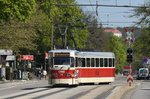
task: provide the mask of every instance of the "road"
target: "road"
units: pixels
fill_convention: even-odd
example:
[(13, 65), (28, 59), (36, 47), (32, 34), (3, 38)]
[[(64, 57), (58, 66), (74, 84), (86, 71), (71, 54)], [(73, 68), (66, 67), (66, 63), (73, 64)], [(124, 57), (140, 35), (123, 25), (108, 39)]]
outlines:
[(138, 86), (137, 85), (135, 89), (130, 91), (125, 95), (123, 99), (150, 99), (150, 80), (141, 80), (139, 85)]
[[(102, 85), (80, 85), (77, 87), (70, 87), (66, 86), (62, 87), (57, 87), (53, 88), (49, 86), (47, 80), (34, 80), (28, 81), (16, 82), (10, 83), (0, 84), (0, 99), (38, 99), (51, 99), (49, 98), (58, 99), (88, 99), (86, 98), (91, 99), (113, 99), (112, 97), (114, 97), (114, 99), (119, 99), (123, 94), (126, 91), (131, 88), (127, 85), (126, 78), (121, 76), (117, 76), (115, 82), (108, 85), (100, 84)], [(119, 91), (119, 95), (118, 93)]]

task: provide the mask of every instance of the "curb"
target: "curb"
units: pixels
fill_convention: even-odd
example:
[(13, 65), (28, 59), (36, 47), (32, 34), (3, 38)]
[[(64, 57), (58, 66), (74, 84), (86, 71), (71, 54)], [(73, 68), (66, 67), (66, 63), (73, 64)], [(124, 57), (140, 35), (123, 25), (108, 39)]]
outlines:
[(122, 96), (121, 99), (131, 99), (131, 97), (133, 93), (137, 88), (138, 87), (142, 84), (138, 83), (136, 84), (135, 84), (134, 88), (131, 89), (126, 91)]
[(130, 90), (132, 90), (138, 85), (133, 84), (135, 85), (129, 86), (130, 85), (125, 85), (117, 86), (112, 92), (106, 99), (122, 99), (126, 93)]

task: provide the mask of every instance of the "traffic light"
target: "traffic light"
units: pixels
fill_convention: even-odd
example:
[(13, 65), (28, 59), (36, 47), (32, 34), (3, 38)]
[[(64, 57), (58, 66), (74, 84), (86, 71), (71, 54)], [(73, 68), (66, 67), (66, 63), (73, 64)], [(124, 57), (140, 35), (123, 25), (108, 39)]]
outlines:
[(133, 52), (134, 51), (130, 48), (128, 48), (127, 51), (128, 54), (132, 54)]
[(133, 61), (133, 56), (131, 55), (127, 55), (127, 62), (130, 63)]
[(128, 48), (127, 51), (127, 62), (130, 63), (133, 61), (133, 50), (130, 48)]

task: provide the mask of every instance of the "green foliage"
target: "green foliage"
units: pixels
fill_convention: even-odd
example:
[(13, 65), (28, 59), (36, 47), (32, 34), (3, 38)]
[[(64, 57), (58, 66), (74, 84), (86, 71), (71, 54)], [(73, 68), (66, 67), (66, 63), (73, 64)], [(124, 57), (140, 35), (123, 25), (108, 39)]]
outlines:
[(34, 42), (36, 35), (35, 31), (31, 28), (28, 27), (26, 23), (26, 26), (24, 23), (24, 26), (25, 27), (20, 27), (20, 25), (23, 25), (23, 24), (14, 22), (14, 23), (11, 24), (13, 25), (9, 25), (1, 26), (0, 29), (0, 48), (13, 49), (11, 50), (19, 51), (21, 49), (28, 49), (29, 51), (31, 50), (35, 50), (36, 46), (34, 43)]
[[(53, 26), (51, 26), (51, 28), (49, 32), (52, 32), (53, 29), (54, 39), (54, 44), (57, 48), (57, 45), (59, 48), (62, 47), (63, 43), (65, 42), (63, 38), (64, 38), (66, 34), (66, 36), (67, 45), (72, 48), (74, 47), (74, 44), (72, 38), (70, 36), (72, 35), (70, 34), (71, 32), (76, 42), (78, 47), (82, 48), (83, 47), (88, 35), (87, 34), (87, 30), (83, 28), (79, 28), (82, 26), (83, 22), (81, 21), (85, 16), (80, 10), (80, 8), (75, 6), (56, 6), (56, 4), (75, 4), (75, 0), (60, 0), (62, 1), (54, 0), (44, 0), (40, 6), (40, 10), (41, 9), (48, 15), (49, 21), (50, 22), (51, 22)], [(66, 29), (66, 33), (65, 32)]]
[(140, 32), (140, 33), (139, 37), (138, 37), (133, 45), (134, 58), (133, 58), (135, 62), (134, 63), (134, 68), (137, 69), (141, 66), (142, 66), (142, 61), (145, 56), (148, 57), (150, 57), (150, 46), (149, 48), (150, 40), (149, 36), (150, 38), (150, 32), (149, 34), (150, 28), (150, 27), (146, 28), (143, 28)]
[(116, 70), (121, 72), (123, 68), (124, 65), (125, 67), (126, 63), (126, 47), (123, 43), (121, 38), (119, 38), (116, 36), (111, 36), (110, 38), (109, 45), (108, 43), (110, 51), (114, 52), (115, 53), (116, 61)]
[(32, 14), (31, 20), (29, 20), (30, 25), (33, 26), (34, 26), (34, 27), (36, 31), (37, 38), (35, 38), (36, 40), (36, 42), (33, 42), (37, 45), (37, 49), (35, 50), (42, 52), (46, 51), (50, 49), (50, 45), (51, 43), (50, 41), (51, 37), (50, 39), (51, 33), (51, 28), (50, 30), (51, 26), (51, 23), (50, 23), (48, 18), (47, 15), (40, 10), (37, 10), (37, 14), (36, 12), (33, 16)]
[(101, 25), (99, 25), (98, 21), (92, 13), (86, 13), (86, 16), (85, 21), (87, 24), (87, 28), (89, 32), (88, 35), (89, 33), (88, 40), (86, 42), (86, 47), (87, 51), (89, 49), (91, 50), (104, 51), (106, 46), (105, 47), (107, 39), (107, 38), (103, 30)]
[(133, 16), (138, 16), (140, 19), (138, 23), (139, 24), (143, 23), (142, 24), (142, 25), (145, 24), (143, 25), (149, 26), (150, 24), (150, 1), (146, 1), (148, 2), (144, 4), (146, 5), (142, 5), (147, 7), (143, 8), (138, 8), (134, 10), (135, 12)]
[(12, 19), (16, 19), (16, 18), (22, 21), (24, 21), (29, 18), (32, 13), (34, 12), (36, 2), (35, 4), (35, 0), (0, 0), (0, 21), (10, 21)]
[(150, 35), (149, 30), (150, 32), (150, 27), (148, 28), (146, 28), (142, 29), (140, 35), (136, 41), (134, 45), (134, 49), (136, 56), (142, 59), (144, 56), (150, 57), (150, 52), (149, 54), (150, 48), (149, 46), (150, 42), (150, 37), (149, 39)]
[[(36, 11), (37, 12), (33, 13), (35, 6), (35, 1), (33, 0), (29, 2), (28, 0), (19, 0), (15, 2), (15, 0), (11, 1), (10, 0), (6, 0), (4, 1), (0, 1), (1, 3), (0, 4), (2, 8), (0, 11), (1, 15), (0, 19), (6, 21), (8, 21), (12, 24), (1, 24), (0, 29), (0, 37), (3, 39), (0, 39), (0, 48), (9, 48), (17, 51), (22, 50), (30, 50), (28, 51), (34, 50), (42, 52), (49, 50), (50, 50), (51, 46), (51, 40), (52, 28), (54, 31), (54, 39), (55, 45), (61, 45), (61, 36), (58, 30), (58, 24), (61, 24), (60, 29), (63, 29), (67, 23), (69, 27), (67, 33), (68, 33), (67, 37), (68, 43), (72, 48), (74, 46), (73, 43), (72, 39), (68, 36), (71, 31), (74, 36), (75, 41), (76, 41), (78, 46), (81, 48), (83, 47), (85, 42), (87, 38), (87, 30), (85, 29), (77, 28), (74, 26), (81, 25), (82, 21), (76, 21), (76, 20), (84, 17), (84, 15), (80, 10), (80, 8), (76, 7), (59, 7), (55, 5), (51, 5), (53, 4), (57, 4), (58, 0), (50, 0), (52, 1), (46, 0), (37, 0), (37, 4)], [(61, 3), (76, 3), (72, 0), (62, 0)], [(22, 23), (14, 19), (18, 18), (21, 21), (26, 20), (26, 22), (27, 23)], [(65, 15), (66, 13), (70, 15), (71, 16), (66, 18), (66, 16)], [(25, 19), (29, 18), (29, 15), (31, 19), (27, 20)]]

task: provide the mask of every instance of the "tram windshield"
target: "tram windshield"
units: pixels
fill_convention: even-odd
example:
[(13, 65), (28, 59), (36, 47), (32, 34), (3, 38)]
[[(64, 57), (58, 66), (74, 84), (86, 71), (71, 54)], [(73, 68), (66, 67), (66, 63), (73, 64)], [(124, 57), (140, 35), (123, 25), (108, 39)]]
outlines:
[(74, 59), (69, 57), (54, 57), (54, 65), (72, 65), (73, 62), (74, 64)]

